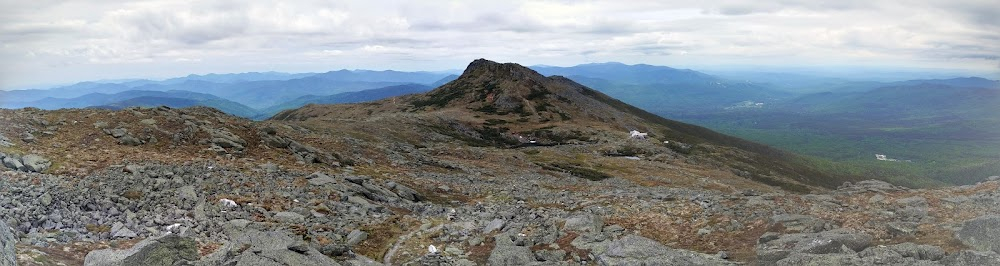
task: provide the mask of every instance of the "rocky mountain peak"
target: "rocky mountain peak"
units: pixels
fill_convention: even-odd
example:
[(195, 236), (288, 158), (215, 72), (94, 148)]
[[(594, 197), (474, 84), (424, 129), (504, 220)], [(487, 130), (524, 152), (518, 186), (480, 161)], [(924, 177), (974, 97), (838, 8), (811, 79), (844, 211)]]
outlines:
[(610, 117), (620, 117), (621, 113), (606, 104), (600, 102), (602, 94), (565, 78), (555, 77), (546, 77), (524, 66), (513, 63), (499, 63), (484, 59), (479, 59), (472, 62), (459, 78), (423, 95), (418, 96), (410, 103), (418, 109), (431, 109), (454, 108), (469, 110), (480, 116), (498, 116), (494, 119), (509, 119), (533, 123), (569, 120), (575, 118), (596, 118), (610, 121)]
[(492, 78), (503, 78), (519, 80), (520, 79), (544, 79), (544, 76), (531, 69), (515, 63), (500, 63), (485, 59), (477, 59), (470, 63), (460, 78), (482, 78), (481, 76)]

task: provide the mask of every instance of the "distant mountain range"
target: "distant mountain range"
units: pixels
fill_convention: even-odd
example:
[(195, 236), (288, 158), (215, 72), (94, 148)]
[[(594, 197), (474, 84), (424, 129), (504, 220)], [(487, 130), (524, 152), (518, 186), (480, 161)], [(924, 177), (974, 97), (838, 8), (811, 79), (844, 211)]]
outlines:
[(372, 101), (398, 96), (417, 93), (422, 93), (433, 89), (433, 87), (419, 84), (404, 84), (375, 89), (353, 92), (348, 92), (325, 96), (308, 95), (280, 104), (267, 108), (261, 111), (262, 118), (270, 117), (277, 113), (285, 110), (294, 109), (309, 104), (330, 104), (353, 103)]
[[(202, 105), (217, 108), (228, 113), (249, 118), (263, 119), (285, 108), (293, 108), (310, 103), (342, 103), (374, 100), (429, 90), (431, 85), (438, 86), (458, 77), (447, 73), (356, 70), (340, 70), (321, 73), (311, 73), (293, 74), (276, 72), (194, 75), (160, 81), (146, 80), (132, 80), (114, 83), (83, 82), (72, 85), (43, 90), (28, 90), (0, 91), (0, 107), (5, 108), (35, 107), (44, 109), (77, 108), (89, 107), (118, 108), (131, 104), (144, 106), (157, 105), (180, 107), (191, 105)], [(378, 89), (370, 92), (362, 91)], [(145, 97), (137, 100), (131, 99)]]
[(689, 69), (678, 69), (662, 66), (640, 65), (629, 65), (618, 63), (602, 63), (598, 64), (587, 64), (570, 67), (554, 67), (548, 66), (534, 67), (538, 72), (547, 75), (562, 75), (621, 100), (649, 111), (663, 115), (695, 114), (724, 108), (743, 101), (771, 102), (792, 97), (791, 93), (751, 83), (731, 81)]

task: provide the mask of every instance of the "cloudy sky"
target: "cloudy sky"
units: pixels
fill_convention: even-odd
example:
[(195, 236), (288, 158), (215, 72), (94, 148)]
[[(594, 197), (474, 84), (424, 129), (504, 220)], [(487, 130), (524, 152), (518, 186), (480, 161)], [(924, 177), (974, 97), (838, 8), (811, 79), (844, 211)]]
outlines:
[(695, 68), (726, 65), (799, 66), (861, 66), (958, 69), (974, 73), (1000, 76), (1000, 4), (996, 0), (886, 1), (856, 0), (822, 1), (787, 0), (779, 1), (404, 1), (255, 1), (249, 0), (215, 1), (154, 0), (144, 1), (96, 0), (86, 1), (0, 0), (0, 89), (101, 79), (140, 78), (162, 78), (197, 73), (228, 73), (254, 71), (317, 72), (342, 69), (446, 70), (463, 68), (470, 60), (481, 58), (526, 64), (568, 65), (613, 61)]

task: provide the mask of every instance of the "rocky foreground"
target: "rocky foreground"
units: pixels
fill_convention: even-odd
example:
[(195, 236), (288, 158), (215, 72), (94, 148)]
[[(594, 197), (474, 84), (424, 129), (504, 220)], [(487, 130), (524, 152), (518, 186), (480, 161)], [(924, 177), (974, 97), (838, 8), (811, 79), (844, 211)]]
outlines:
[[(440, 199), (432, 192), (419, 192), (403, 184), (346, 171), (339, 173), (291, 173), (266, 164), (250, 175), (201, 162), (182, 165), (139, 164), (114, 166), (91, 176), (75, 177), (8, 171), (0, 173), (0, 217), (4, 217), (1, 264), (36, 265), (395, 265), (723, 265), (738, 264), (783, 265), (999, 265), (1000, 216), (986, 215), (998, 212), (1000, 182), (988, 181), (972, 186), (931, 190), (911, 190), (874, 180), (848, 184), (828, 194), (759, 193), (752, 190), (728, 193), (711, 190), (638, 186), (617, 178), (596, 181), (574, 178), (551, 179), (547, 177), (511, 176), (474, 182), (467, 175), (414, 174), (414, 179), (434, 182), (439, 192), (501, 191), (496, 197), (470, 202)], [(605, 188), (583, 192), (551, 189), (554, 183)], [(16, 254), (10, 251), (16, 239)], [(437, 252), (427, 251), (432, 244)]]

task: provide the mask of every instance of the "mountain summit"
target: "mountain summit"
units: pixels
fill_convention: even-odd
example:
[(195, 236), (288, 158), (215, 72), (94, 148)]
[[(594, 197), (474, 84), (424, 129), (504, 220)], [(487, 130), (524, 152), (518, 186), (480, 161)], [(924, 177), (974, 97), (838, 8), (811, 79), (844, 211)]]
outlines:
[(472, 62), (459, 78), (425, 94), (414, 96), (410, 102), (414, 110), (425, 111), (452, 108), (464, 109), (473, 112), (475, 116), (485, 117), (489, 119), (512, 119), (517, 124), (528, 122), (534, 125), (550, 126), (554, 124), (570, 122), (577, 125), (595, 123), (611, 123), (620, 130), (633, 129), (648, 129), (643, 123), (613, 106), (620, 103), (603, 94), (560, 76), (546, 77), (531, 69), (514, 63), (499, 63), (483, 59), (479, 59)]
[[(756, 181), (806, 192), (812, 186), (833, 187), (844, 181), (819, 172), (803, 164), (798, 156), (755, 143), (715, 132), (705, 128), (663, 118), (629, 105), (561, 76), (544, 76), (526, 67), (512, 63), (499, 63), (483, 59), (472, 61), (459, 78), (424, 94), (416, 94), (367, 103), (347, 105), (311, 105), (277, 114), (272, 120), (325, 121), (380, 121), (400, 124), (387, 130), (391, 138), (407, 136), (442, 134), (470, 144), (510, 148), (531, 144), (552, 146), (567, 145), (585, 145), (599, 154), (657, 156), (682, 154), (698, 158), (705, 164), (718, 167)], [(633, 130), (648, 134), (647, 140), (629, 141), (629, 132)]]

